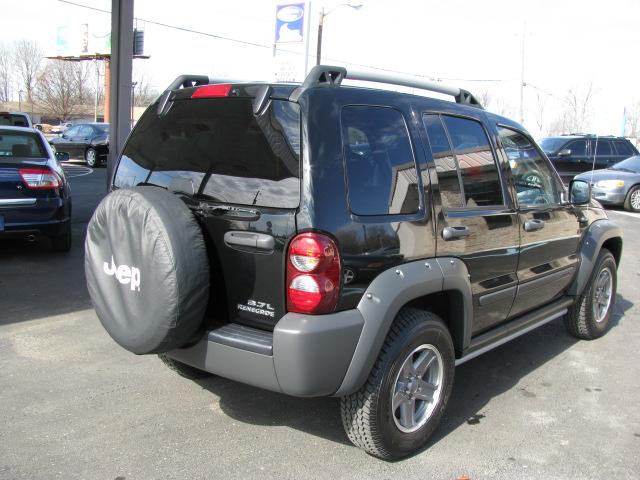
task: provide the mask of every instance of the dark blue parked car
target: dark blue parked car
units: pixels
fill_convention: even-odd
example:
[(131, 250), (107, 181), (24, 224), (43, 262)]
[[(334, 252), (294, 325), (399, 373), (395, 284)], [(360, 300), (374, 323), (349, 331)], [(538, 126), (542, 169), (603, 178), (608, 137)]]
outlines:
[(54, 251), (67, 252), (71, 246), (71, 198), (69, 186), (63, 170), (43, 135), (35, 129), (12, 127), (0, 127), (0, 239), (9, 238), (24, 238), (32, 242), (39, 236), (50, 237)]

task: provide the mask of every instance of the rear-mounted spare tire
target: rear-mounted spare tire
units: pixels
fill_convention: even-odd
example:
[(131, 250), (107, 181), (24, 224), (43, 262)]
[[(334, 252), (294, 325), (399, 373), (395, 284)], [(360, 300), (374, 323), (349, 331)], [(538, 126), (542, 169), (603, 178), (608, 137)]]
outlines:
[(192, 341), (202, 322), (209, 299), (209, 267), (205, 244), (200, 227), (188, 207), (175, 195), (159, 187), (142, 186), (113, 191), (103, 199), (89, 222), (85, 245), (85, 270), (88, 290), (101, 323), (114, 340), (124, 348), (136, 354), (163, 353)]

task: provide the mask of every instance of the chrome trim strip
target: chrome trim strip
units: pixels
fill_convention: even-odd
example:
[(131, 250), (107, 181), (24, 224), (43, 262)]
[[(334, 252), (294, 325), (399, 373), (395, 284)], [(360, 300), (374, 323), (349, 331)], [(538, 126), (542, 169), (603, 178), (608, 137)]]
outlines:
[(20, 199), (0, 199), (0, 207), (5, 206), (15, 206), (34, 205), (38, 199), (34, 198), (22, 198)]

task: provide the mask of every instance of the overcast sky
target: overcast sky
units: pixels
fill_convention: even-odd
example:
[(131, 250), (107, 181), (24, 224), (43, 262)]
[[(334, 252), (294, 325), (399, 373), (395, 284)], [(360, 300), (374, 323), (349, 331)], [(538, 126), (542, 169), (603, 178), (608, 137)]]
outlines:
[[(637, 53), (640, 46), (640, 1), (636, 0), (544, 0), (518, 1), (494, 0), (476, 1), (448, 0), (394, 1), (358, 0), (364, 6), (358, 10), (340, 6), (324, 19), (323, 62), (348, 66), (356, 64), (432, 77), (453, 85), (462, 86), (480, 97), (487, 91), (492, 98), (491, 106), (518, 121), (523, 30), (525, 34), (525, 81), (524, 124), (535, 136), (539, 135), (539, 100), (546, 104), (542, 120), (544, 129), (557, 115), (567, 89), (583, 93), (593, 84), (591, 132), (602, 134), (620, 134), (624, 110), (640, 99)], [(303, 46), (294, 44), (281, 45), (274, 61), (275, 4), (296, 2), (265, 0), (192, 0), (181, 3), (170, 0), (136, 0), (135, 11), (139, 27), (145, 31), (145, 53), (151, 56), (151, 60), (136, 60), (136, 72), (142, 72), (160, 91), (176, 76), (183, 73), (201, 73), (233, 78), (272, 79), (276, 70), (290, 69), (300, 78), (304, 63)], [(49, 54), (56, 54), (55, 38), (58, 27), (88, 24), (92, 35), (108, 32), (109, 15), (52, 0), (1, 0), (3, 23), (0, 42), (25, 37), (37, 39)], [(327, 0), (312, 2), (310, 66), (315, 63), (316, 34), (319, 7), (330, 9), (343, 2)], [(254, 46), (151, 24), (144, 19), (261, 45)], [(111, 0), (71, 0), (77, 3), (109, 11)]]

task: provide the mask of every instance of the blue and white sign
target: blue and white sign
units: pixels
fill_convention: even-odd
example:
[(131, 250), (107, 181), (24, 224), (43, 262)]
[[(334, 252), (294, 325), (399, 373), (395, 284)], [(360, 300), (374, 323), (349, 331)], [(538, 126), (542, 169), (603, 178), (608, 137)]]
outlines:
[(295, 3), (276, 6), (276, 20), (275, 43), (295, 43), (302, 42), (304, 37), (305, 3)]

